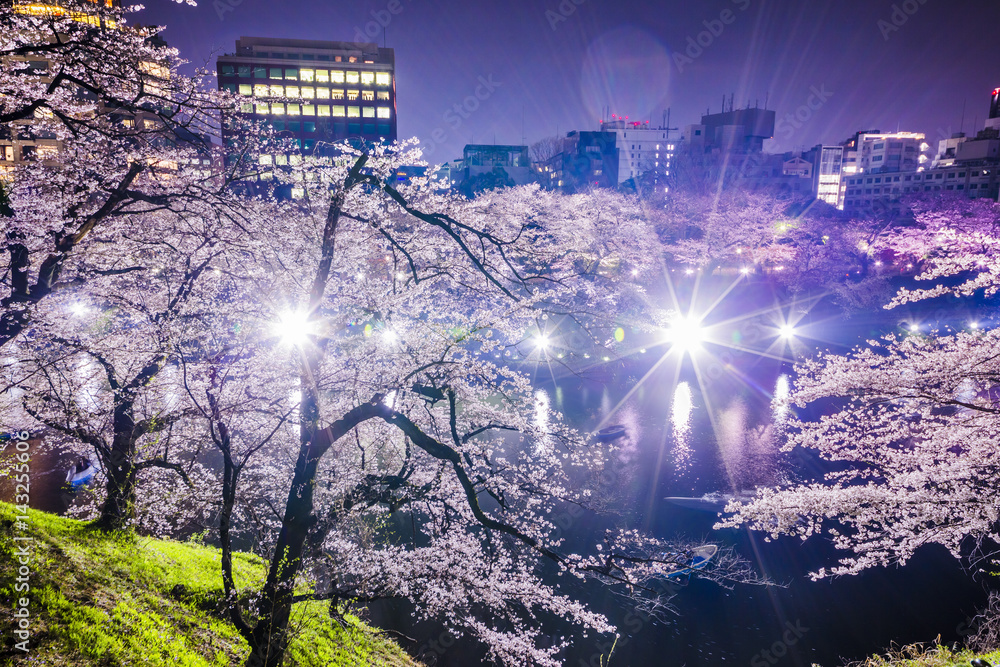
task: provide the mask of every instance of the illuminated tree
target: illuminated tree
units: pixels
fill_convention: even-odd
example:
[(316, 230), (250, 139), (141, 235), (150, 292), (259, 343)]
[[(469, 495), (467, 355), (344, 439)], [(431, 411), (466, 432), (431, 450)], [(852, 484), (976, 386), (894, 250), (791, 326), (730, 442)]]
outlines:
[[(598, 579), (662, 612), (669, 596), (659, 582), (684, 559), (680, 549), (629, 530), (612, 533), (590, 554), (565, 553), (550, 516), (566, 503), (588, 504), (594, 476), (606, 466), (612, 448), (592, 442), (551, 413), (541, 418), (526, 374), (508, 366), (515, 356), (546, 364), (546, 342), (563, 334), (556, 323), (585, 325), (641, 306), (641, 291), (627, 266), (643, 276), (653, 269), (654, 241), (635, 201), (610, 193), (564, 197), (533, 186), (486, 193), (474, 200), (451, 198), (420, 182), (397, 191), (389, 185), (400, 164), (414, 164), (420, 155), (405, 148), (376, 147), (364, 156), (345, 147), (346, 165), (304, 161), (275, 172), (274, 178), (304, 185), (302, 201), (260, 205), (262, 211), (246, 223), (256, 241), (240, 293), (256, 300), (238, 338), (219, 335), (210, 355), (185, 369), (185, 382), (217, 449), (225, 456), (223, 536), (224, 579), (230, 616), (252, 647), (248, 665), (280, 665), (297, 601), (328, 600), (333, 605), (395, 597), (411, 599), (420, 614), (442, 618), (456, 633), (472, 633), (504, 664), (552, 664), (560, 646), (542, 646), (538, 615), (553, 615), (598, 632), (612, 631), (608, 622), (542, 580), (541, 563), (569, 576)], [(271, 535), (260, 540), (271, 553), (267, 582), (248, 603), (235, 587), (227, 532), (249, 522)], [(746, 563), (727, 556), (707, 575), (722, 581), (751, 579)]]
[(132, 10), (84, 0), (68, 0), (50, 5), (5, 3), (0, 8), (0, 126), (8, 137), (31, 140), (34, 155), (5, 176), (8, 200), (0, 211), (4, 228), (0, 278), (0, 346), (14, 339), (30, 322), (33, 307), (66, 284), (66, 271), (73, 268), (75, 280), (85, 279), (79, 267), (92, 248), (93, 232), (133, 213), (171, 206), (174, 201), (214, 199), (226, 179), (212, 175), (210, 134), (216, 134), (220, 111), (231, 108), (232, 98), (202, 88), (200, 76), (190, 77), (179, 74), (177, 54), (148, 32), (127, 25)]
[[(813, 576), (856, 573), (870, 567), (907, 562), (922, 544), (942, 544), (957, 557), (985, 541), (1000, 541), (1000, 498), (995, 491), (1000, 459), (996, 444), (1000, 431), (1000, 334), (971, 322), (963, 332), (889, 336), (847, 356), (823, 355), (802, 365), (792, 400), (800, 406), (821, 402), (836, 406), (814, 421), (797, 421), (786, 448), (809, 447), (834, 465), (824, 479), (782, 489), (762, 489), (749, 505), (732, 504), (722, 526), (746, 524), (770, 533), (807, 536), (826, 532), (837, 547), (849, 552), (836, 568), (818, 570)], [(916, 224), (900, 231), (887, 241), (892, 250), (925, 264), (919, 280), (932, 283), (926, 290), (902, 289), (888, 307), (947, 294), (970, 295), (983, 290), (990, 297), (1000, 291), (1000, 209), (990, 201), (945, 200), (940, 203), (916, 202)]]

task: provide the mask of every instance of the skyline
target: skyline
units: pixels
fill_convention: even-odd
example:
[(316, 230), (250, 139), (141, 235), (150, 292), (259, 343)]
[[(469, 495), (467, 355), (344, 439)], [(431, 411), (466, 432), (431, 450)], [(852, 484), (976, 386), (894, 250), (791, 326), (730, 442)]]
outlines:
[[(589, 0), (520, 1), (476, 7), (445, 0), (426, 10), (417, 0), (375, 0), (325, 5), (314, 1), (285, 5), (252, 0), (216, 0), (191, 7), (160, 1), (142, 13), (143, 21), (167, 25), (162, 36), (188, 60), (214, 68), (214, 55), (231, 52), (240, 35), (349, 41), (374, 34), (397, 52), (399, 137), (419, 136), (433, 162), (457, 158), (466, 143), (526, 144), (572, 130), (595, 130), (604, 110), (660, 125), (668, 107), (674, 128), (698, 122), (704, 111), (719, 112), (723, 96), (735, 95), (735, 107), (758, 103), (778, 112), (779, 124), (765, 150), (780, 152), (842, 141), (860, 129), (908, 130), (926, 133), (931, 144), (960, 129), (964, 104), (966, 133), (978, 132), (988, 112), (988, 95), (1000, 82), (1000, 69), (975, 64), (1000, 61), (1000, 43), (991, 32), (1000, 22), (1000, 6), (963, 1), (946, 5), (931, 0), (822, 2), (731, 0), (682, 7), (675, 3), (651, 9), (635, 0), (612, 4)], [(816, 89), (826, 94), (803, 122), (780, 122), (808, 102)]]

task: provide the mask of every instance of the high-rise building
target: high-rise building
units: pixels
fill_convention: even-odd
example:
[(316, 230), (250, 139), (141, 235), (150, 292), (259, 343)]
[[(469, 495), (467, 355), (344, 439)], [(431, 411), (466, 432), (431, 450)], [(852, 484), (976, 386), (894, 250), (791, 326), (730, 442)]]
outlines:
[[(301, 150), (307, 154), (328, 154), (330, 145), (348, 140), (371, 143), (396, 141), (397, 134), (394, 50), (371, 43), (248, 37), (237, 39), (235, 52), (217, 58), (218, 88), (243, 95), (246, 99), (241, 108), (241, 116), (256, 121), (266, 121), (283, 136), (297, 141)], [(229, 128), (223, 130), (224, 144), (228, 138)], [(282, 156), (264, 156), (280, 162)]]

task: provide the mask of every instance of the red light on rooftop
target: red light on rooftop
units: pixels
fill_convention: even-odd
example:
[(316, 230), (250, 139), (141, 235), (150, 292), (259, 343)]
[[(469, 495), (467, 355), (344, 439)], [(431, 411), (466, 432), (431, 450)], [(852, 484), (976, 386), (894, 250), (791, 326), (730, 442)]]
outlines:
[(1000, 88), (995, 88), (993, 92), (994, 97), (995, 96), (999, 94), (1000, 94)]

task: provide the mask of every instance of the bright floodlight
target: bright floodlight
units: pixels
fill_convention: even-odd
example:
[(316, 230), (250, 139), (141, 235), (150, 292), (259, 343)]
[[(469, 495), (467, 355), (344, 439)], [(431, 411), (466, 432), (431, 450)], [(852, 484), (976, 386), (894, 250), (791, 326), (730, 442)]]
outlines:
[(534, 339), (534, 343), (537, 350), (544, 352), (548, 350), (551, 344), (551, 341), (548, 335), (543, 333), (537, 334)]
[(781, 338), (788, 339), (794, 338), (797, 334), (796, 329), (793, 325), (789, 324), (785, 324), (779, 327), (779, 333)]
[(88, 313), (88, 308), (84, 303), (76, 302), (71, 304), (69, 308), (73, 315), (77, 317), (81, 317)]
[(291, 346), (302, 346), (309, 342), (309, 337), (316, 332), (314, 323), (310, 321), (307, 313), (298, 311), (286, 311), (274, 326), (275, 333), (281, 340), (283, 344)]
[(665, 336), (665, 341), (676, 347), (683, 352), (691, 353), (699, 349), (705, 340), (705, 330), (698, 319), (693, 317), (680, 317), (673, 321)]

